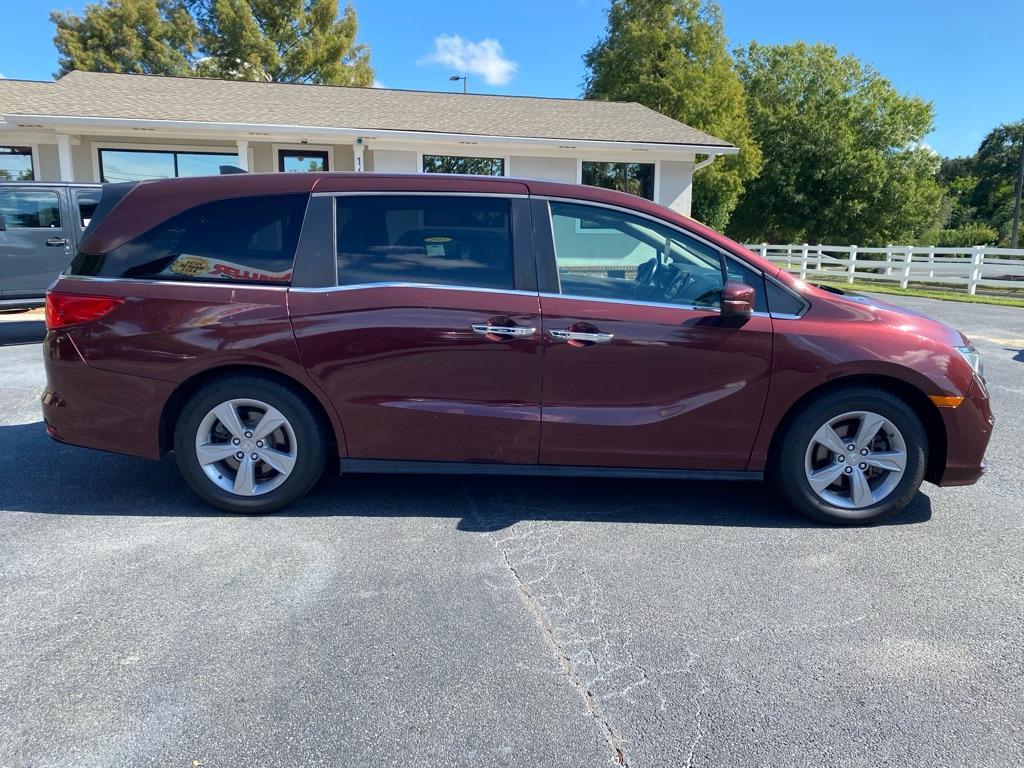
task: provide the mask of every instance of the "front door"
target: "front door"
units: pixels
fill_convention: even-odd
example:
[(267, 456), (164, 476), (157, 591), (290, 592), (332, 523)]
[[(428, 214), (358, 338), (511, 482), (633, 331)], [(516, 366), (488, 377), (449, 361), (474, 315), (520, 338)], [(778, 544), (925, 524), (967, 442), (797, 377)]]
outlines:
[(6, 219), (6, 230), (0, 232), (0, 290), (4, 299), (41, 297), (47, 288), (68, 265), (72, 256), (71, 224), (66, 207), (62, 205), (60, 189), (33, 185), (22, 187), (13, 186), (0, 188), (0, 211)]
[(617, 209), (551, 201), (550, 207), (559, 292), (542, 294), (544, 337), (544, 394), (540, 464), (679, 469), (745, 469), (767, 395), (772, 349), (772, 326), (767, 313), (755, 315), (740, 325), (721, 320), (718, 307), (727, 267), (730, 279), (745, 279), (763, 294), (763, 280), (754, 271), (724, 257), (718, 250), (675, 229)]
[(533, 268), (529, 237), (512, 238), (515, 216), (530, 216), (525, 199), (491, 196), (402, 195), (396, 194), (344, 194), (336, 197), (337, 287), (290, 291), (290, 312), (303, 363), (338, 408), (350, 459), (536, 464), (539, 444), (541, 367), (540, 314), (537, 290), (527, 290)]

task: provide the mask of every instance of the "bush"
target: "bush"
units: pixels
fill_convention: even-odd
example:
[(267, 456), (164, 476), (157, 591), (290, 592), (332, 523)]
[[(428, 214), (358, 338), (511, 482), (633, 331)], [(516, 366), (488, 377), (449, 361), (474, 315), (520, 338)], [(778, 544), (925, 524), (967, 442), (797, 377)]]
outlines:
[(999, 232), (994, 228), (980, 224), (967, 224), (955, 229), (932, 229), (925, 232), (919, 240), (919, 245), (945, 247), (968, 247), (980, 245), (992, 245), (999, 241)]

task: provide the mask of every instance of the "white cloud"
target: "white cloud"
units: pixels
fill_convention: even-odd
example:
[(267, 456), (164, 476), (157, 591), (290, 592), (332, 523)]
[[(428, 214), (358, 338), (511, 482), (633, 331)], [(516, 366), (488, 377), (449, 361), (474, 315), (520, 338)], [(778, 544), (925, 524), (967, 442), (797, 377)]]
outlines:
[(434, 39), (434, 51), (419, 61), (419, 65), (442, 64), (451, 69), (454, 74), (480, 75), (488, 85), (505, 85), (514, 77), (518, 67), (517, 63), (504, 57), (502, 47), (499, 41), (489, 38), (476, 42), (466, 40), (458, 35), (440, 35)]
[(375, 77), (372, 86), (374, 88), (388, 88), (383, 82), (376, 78)]

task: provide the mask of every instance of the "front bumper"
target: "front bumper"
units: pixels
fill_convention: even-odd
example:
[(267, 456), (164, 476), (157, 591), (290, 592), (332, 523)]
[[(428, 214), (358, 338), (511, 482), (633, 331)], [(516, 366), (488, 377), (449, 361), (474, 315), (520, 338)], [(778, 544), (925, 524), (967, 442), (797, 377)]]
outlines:
[(992, 434), (994, 422), (988, 391), (983, 381), (976, 376), (961, 405), (955, 408), (939, 408), (945, 425), (947, 440), (946, 463), (936, 485), (943, 486), (961, 486), (974, 484), (984, 473), (986, 469), (984, 455)]
[(173, 390), (172, 383), (93, 368), (85, 362), (69, 334), (63, 331), (49, 331), (44, 342), (44, 362), (48, 383), (41, 399), (43, 416), (47, 432), (54, 440), (75, 445), (152, 459), (160, 458), (160, 422), (163, 407)]

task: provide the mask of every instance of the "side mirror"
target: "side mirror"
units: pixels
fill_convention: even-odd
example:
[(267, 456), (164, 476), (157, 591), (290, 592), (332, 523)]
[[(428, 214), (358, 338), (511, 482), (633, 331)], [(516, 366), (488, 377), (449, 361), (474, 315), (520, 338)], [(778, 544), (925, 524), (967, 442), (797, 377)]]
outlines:
[(755, 289), (743, 283), (735, 281), (727, 281), (724, 286), (722, 295), (721, 318), (726, 319), (746, 319), (752, 316), (755, 300)]
[(7, 228), (5, 216), (3, 213), (0, 213), (0, 231), (5, 231)]

